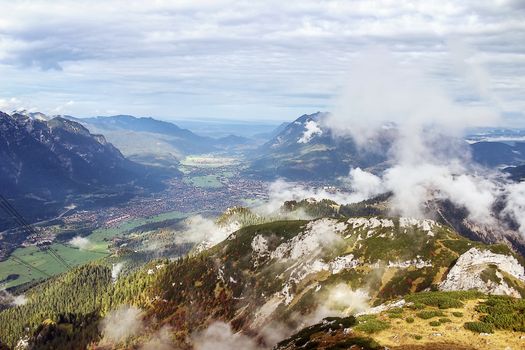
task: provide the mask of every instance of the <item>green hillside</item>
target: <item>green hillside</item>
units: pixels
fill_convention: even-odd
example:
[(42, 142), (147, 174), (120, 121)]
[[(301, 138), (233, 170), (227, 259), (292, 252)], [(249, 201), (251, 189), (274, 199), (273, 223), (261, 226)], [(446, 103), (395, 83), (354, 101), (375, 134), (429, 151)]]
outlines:
[[(512, 260), (519, 267), (524, 267), (507, 247), (498, 245), (490, 246), (467, 240), (447, 227), (428, 220), (412, 220), (400, 218), (359, 217), (349, 218), (288, 221), (277, 221), (244, 227), (213, 248), (175, 261), (156, 261), (112, 283), (110, 268), (101, 263), (82, 266), (41, 284), (26, 293), (27, 304), (0, 311), (0, 323), (10, 325), (0, 329), (0, 340), (12, 347), (24, 336), (46, 347), (45, 339), (52, 339), (54, 348), (67, 348), (67, 342), (96, 343), (100, 338), (98, 323), (109, 311), (123, 305), (134, 305), (144, 311), (142, 317), (146, 325), (146, 335), (130, 337), (125, 343), (111, 345), (117, 348), (138, 345), (163, 326), (170, 326), (172, 340), (183, 348), (191, 348), (191, 335), (218, 320), (230, 323), (233, 329), (257, 337), (264, 343), (263, 331), (278, 324), (290, 334), (319, 320), (323, 316), (347, 316), (387, 302), (428, 290), (436, 290), (458, 258), (473, 248)], [(481, 269), (487, 284), (492, 285), (491, 276), (504, 276), (499, 282), (522, 296), (525, 290), (523, 282), (496, 266), (486, 266)], [(256, 221), (256, 217), (240, 209), (229, 214), (243, 217), (248, 222)]]

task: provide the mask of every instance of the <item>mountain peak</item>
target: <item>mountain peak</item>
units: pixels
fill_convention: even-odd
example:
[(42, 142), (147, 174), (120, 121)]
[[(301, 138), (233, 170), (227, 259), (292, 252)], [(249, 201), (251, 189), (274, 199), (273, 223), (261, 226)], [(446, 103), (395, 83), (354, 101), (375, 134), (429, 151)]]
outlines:
[(92, 136), (89, 130), (80, 123), (61, 117), (56, 117), (48, 121), (48, 125), (51, 130), (58, 128), (60, 128), (71, 133), (87, 136)]
[(12, 112), (12, 116), (13, 115), (23, 116), (33, 120), (43, 121), (47, 121), (51, 119), (52, 118), (45, 114), (40, 112), (31, 112), (25, 109), (20, 109)]

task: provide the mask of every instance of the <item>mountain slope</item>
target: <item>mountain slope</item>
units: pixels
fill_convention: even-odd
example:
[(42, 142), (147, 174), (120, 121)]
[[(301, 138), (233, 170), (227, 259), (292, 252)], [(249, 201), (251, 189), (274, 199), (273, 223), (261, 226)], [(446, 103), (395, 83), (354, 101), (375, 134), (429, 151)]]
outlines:
[[(403, 218), (355, 217), (338, 219), (324, 218), (308, 221), (279, 221), (245, 227), (233, 233), (223, 242), (201, 253), (172, 262), (153, 262), (137, 272), (118, 279), (114, 285), (104, 277), (98, 305), (90, 304), (84, 315), (92, 315), (88, 324), (97, 323), (100, 317), (121, 305), (133, 305), (141, 309), (141, 322), (145, 325), (140, 334), (131, 334), (128, 340), (105, 343), (108, 348), (124, 348), (137, 347), (158, 334), (159, 329), (167, 329), (175, 346), (190, 348), (195, 334), (219, 321), (228, 323), (234, 331), (240, 331), (268, 346), (304, 327), (315, 323), (328, 316), (344, 316), (369, 310), (372, 306), (400, 298), (406, 298), (428, 289), (447, 289), (452, 284), (457, 290), (464, 287), (454, 283), (453, 267), (464, 268), (470, 263), (471, 279), (487, 292), (520, 296), (525, 293), (524, 263), (503, 246), (489, 246), (465, 239), (449, 228), (429, 220), (418, 220)], [(49, 292), (58, 282), (51, 282), (27, 293), (28, 303), (22, 307), (11, 308), (0, 313), (0, 321), (10, 320), (10, 329), (0, 330), (0, 339), (6, 344), (14, 344), (26, 334), (28, 338), (41, 339), (42, 323), (46, 317), (56, 324), (69, 322), (58, 317), (69, 309), (54, 303), (54, 312), (38, 296)], [(25, 320), (33, 320), (28, 333), (16, 326)], [(67, 305), (83, 304), (81, 297), (72, 295)], [(458, 258), (474, 254), (485, 259), (463, 259), (463, 263), (457, 265)], [(95, 331), (89, 336), (93, 342), (100, 338), (100, 334)], [(75, 280), (78, 270), (69, 273), (67, 278)], [(36, 308), (35, 302), (43, 304)]]
[(325, 127), (323, 123), (326, 113), (318, 112), (310, 115), (303, 115), (293, 122), (286, 125), (280, 133), (259, 148), (253, 155), (254, 159), (251, 163), (247, 173), (253, 175), (266, 178), (282, 177), (295, 180), (305, 180), (334, 179), (340, 176), (346, 176), (352, 167), (368, 168), (379, 165), (387, 160), (386, 151), (391, 143), (393, 137), (386, 129), (375, 147), (358, 147), (350, 137), (335, 137), (329, 128)]
[(92, 134), (82, 125), (73, 121), (59, 117), (48, 120), (32, 118), (22, 114), (9, 115), (0, 112), (0, 184), (3, 195), (11, 199), (28, 220), (46, 217), (64, 205), (68, 197), (86, 193), (117, 192), (124, 193), (128, 190), (140, 187), (160, 188), (159, 180), (149, 176), (157, 171), (132, 162), (122, 155), (119, 150), (105, 140), (104, 136)]
[(274, 350), (315, 349), (346, 349), (353, 345), (353, 349), (439, 350), (506, 349), (521, 349), (524, 343), (523, 332), (524, 315), (521, 311), (524, 305), (523, 300), (509, 297), (489, 296), (476, 292), (424, 292), (411, 295), (405, 300), (400, 300), (383, 308), (376, 308), (356, 318), (351, 316), (342, 318), (336, 317), (327, 318), (320, 323), (303, 329), (289, 338), (281, 341)]
[(523, 164), (525, 161), (525, 143), (521, 142), (514, 142), (510, 144), (501, 142), (488, 142), (484, 141), (471, 144), (472, 157), (474, 161), (485, 166), (494, 167), (506, 165), (509, 166)]
[(84, 125), (90, 129), (103, 134), (123, 152), (126, 156), (138, 161), (147, 161), (148, 158), (167, 161), (177, 163), (179, 159), (188, 154), (204, 153), (216, 151), (217, 142), (214, 138), (200, 136), (195, 134), (187, 129), (183, 129), (172, 123), (158, 120), (151, 118), (139, 118), (127, 115), (115, 115), (117, 116), (82, 118), (76, 118), (68, 117)]

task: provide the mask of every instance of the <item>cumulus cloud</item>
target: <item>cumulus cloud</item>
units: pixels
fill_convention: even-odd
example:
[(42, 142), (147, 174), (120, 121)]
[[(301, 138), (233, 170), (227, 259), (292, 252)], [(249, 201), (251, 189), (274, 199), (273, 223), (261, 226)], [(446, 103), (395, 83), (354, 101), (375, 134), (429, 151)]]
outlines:
[(113, 264), (112, 265), (111, 276), (114, 283), (117, 279), (124, 266), (124, 263), (120, 262), (119, 263)]
[(171, 336), (171, 327), (165, 326), (158, 331), (153, 334), (149, 340), (140, 347), (140, 350), (171, 350), (175, 348), (174, 343)]
[(214, 322), (202, 332), (193, 335), (193, 340), (194, 350), (228, 350), (233, 349), (256, 350), (263, 350), (264, 348), (258, 346), (255, 340), (241, 333), (234, 333), (229, 324), (221, 322)]
[(298, 139), (298, 143), (308, 143), (314, 136), (318, 135), (322, 135), (323, 131), (322, 130), (316, 122), (312, 120), (309, 120), (305, 125), (305, 129), (302, 136)]
[(93, 245), (89, 239), (84, 237), (78, 236), (76, 236), (70, 240), (69, 243), (69, 244), (82, 250), (88, 250), (92, 248), (94, 246)]
[(135, 307), (123, 305), (108, 314), (101, 322), (101, 329), (103, 338), (102, 343), (118, 343), (124, 341), (130, 337), (141, 333), (143, 329), (142, 313), (141, 310)]
[[(169, 1), (127, 3), (120, 0), (107, 1), (94, 7), (91, 2), (63, 0), (53, 1), (37, 0), (28, 2), (4, 2), (0, 16), (0, 72), (12, 91), (20, 92), (47, 114), (71, 100), (78, 101), (66, 111), (75, 115), (91, 115), (112, 112), (171, 117), (199, 117), (212, 115), (227, 118), (272, 118), (283, 120), (305, 113), (305, 108), (326, 109), (350, 67), (357, 52), (369, 46), (383, 44), (408, 63), (420, 62), (432, 69), (432, 79), (445, 82), (448, 91), (469, 97), (472, 90), (466, 89), (451, 74), (464, 60), (491, 69), (490, 93), (501, 100), (502, 110), (520, 112), (525, 109), (523, 98), (523, 53), (520, 45), (525, 37), (522, 20), (524, 9), (508, 1), (496, 3), (446, 0), (437, 4), (428, 2), (356, 1), (349, 3), (335, 0), (321, 2), (313, 0), (282, 2), (272, 0), (263, 2), (231, 1)], [(477, 49), (473, 52), (457, 49), (456, 65), (444, 56), (449, 38), (460, 38)]]
[(206, 242), (209, 247), (219, 243), (228, 237), (233, 232), (240, 228), (236, 222), (223, 226), (217, 225), (213, 220), (206, 218), (200, 215), (196, 215), (185, 220), (184, 223), (185, 228), (181, 231), (176, 233), (175, 241), (178, 243), (199, 243)]

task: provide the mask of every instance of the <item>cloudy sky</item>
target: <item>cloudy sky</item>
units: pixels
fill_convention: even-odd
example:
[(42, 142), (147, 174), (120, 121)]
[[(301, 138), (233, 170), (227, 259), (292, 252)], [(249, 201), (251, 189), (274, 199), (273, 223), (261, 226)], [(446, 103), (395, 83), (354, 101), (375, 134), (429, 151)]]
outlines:
[(332, 109), (337, 96), (351, 78), (352, 66), (365, 57), (362, 53), (380, 47), (375, 52), (389, 52), (401, 65), (418, 67), (457, 101), (467, 104), (491, 105), (503, 115), (506, 124), (523, 124), (525, 105), (525, 0), (421, 1), (384, 0), (372, 1), (229, 1), (225, 0), (129, 1), (24, 1), (0, 0), (0, 111), (23, 107), (53, 114), (70, 114), (78, 116), (105, 115), (122, 113), (171, 119), (224, 118), (229, 119), (287, 121), (305, 113)]

